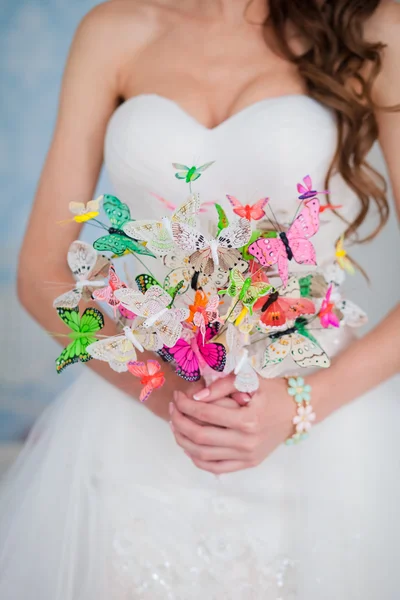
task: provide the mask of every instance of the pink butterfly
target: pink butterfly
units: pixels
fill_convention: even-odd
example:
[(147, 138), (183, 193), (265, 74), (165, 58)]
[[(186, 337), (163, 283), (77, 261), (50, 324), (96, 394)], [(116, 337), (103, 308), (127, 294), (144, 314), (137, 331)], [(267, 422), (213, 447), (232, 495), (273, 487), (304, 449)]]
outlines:
[(297, 189), (299, 193), (299, 200), (305, 200), (313, 198), (319, 194), (329, 194), (329, 191), (317, 191), (312, 189), (312, 182), (311, 178), (308, 174), (303, 180), (304, 186), (300, 183), (297, 184)]
[(309, 239), (319, 230), (319, 209), (320, 205), (318, 199), (314, 198), (306, 203), (303, 208), (289, 228), (287, 232), (280, 232), (275, 238), (260, 238), (254, 242), (249, 246), (248, 251), (262, 266), (271, 266), (277, 263), (280, 276), (285, 287), (288, 280), (288, 261), (293, 259), (299, 264), (307, 264), (316, 265), (316, 259), (315, 249)]
[(269, 198), (263, 198), (251, 206), (252, 205), (242, 205), (240, 201), (236, 198), (232, 196), (226, 195), (229, 201), (233, 208), (233, 212), (239, 216), (245, 218), (250, 221), (253, 220), (258, 220), (262, 219), (265, 215), (264, 207), (265, 207), (269, 200)]
[(131, 361), (127, 363), (127, 367), (130, 373), (136, 377), (140, 378), (140, 383), (144, 386), (140, 393), (139, 400), (142, 402), (146, 401), (147, 399), (153, 391), (159, 389), (165, 382), (165, 377), (163, 372), (161, 372), (161, 365), (155, 360), (147, 360), (147, 364), (144, 362)]
[(325, 296), (322, 302), (321, 307), (319, 312), (319, 316), (321, 324), (324, 328), (328, 328), (330, 326), (339, 327), (340, 323), (339, 319), (333, 311), (334, 307), (334, 303), (330, 302), (331, 295), (332, 291), (332, 283), (328, 288)]
[(207, 365), (217, 372), (223, 372), (226, 361), (226, 350), (223, 344), (209, 341), (218, 333), (219, 327), (219, 323), (214, 323), (207, 326), (204, 340), (200, 330), (189, 342), (181, 338), (178, 341), (174, 346), (166, 351), (173, 357), (177, 364), (176, 374), (188, 381), (196, 381), (200, 379), (202, 368)]
[(108, 286), (101, 289), (95, 290), (93, 293), (93, 298), (99, 301), (107, 302), (107, 304), (113, 308), (114, 312), (114, 316), (116, 316), (116, 310), (121, 305), (120, 301), (116, 297), (114, 293), (117, 289), (126, 288), (126, 284), (122, 282), (122, 281), (118, 276), (113, 265), (111, 265), (109, 271), (109, 281)]

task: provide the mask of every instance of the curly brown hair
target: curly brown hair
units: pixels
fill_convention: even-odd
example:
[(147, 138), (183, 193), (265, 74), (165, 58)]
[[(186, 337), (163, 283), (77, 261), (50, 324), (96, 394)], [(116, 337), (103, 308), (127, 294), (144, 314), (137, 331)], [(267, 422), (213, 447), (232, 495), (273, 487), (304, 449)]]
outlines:
[[(329, 180), (334, 172), (338, 171), (348, 185), (357, 195), (360, 200), (360, 210), (354, 222), (347, 224), (346, 237), (354, 234), (366, 217), (373, 202), (379, 211), (379, 224), (375, 230), (361, 241), (370, 240), (388, 221), (389, 207), (386, 194), (387, 186), (384, 178), (366, 161), (366, 156), (378, 137), (378, 126), (374, 113), (376, 107), (371, 92), (374, 82), (382, 67), (382, 51), (386, 45), (366, 41), (363, 34), (364, 25), (381, 4), (381, 0), (365, 0), (358, 2), (351, 0), (269, 0), (269, 14), (263, 25), (267, 38), (267, 30), (272, 33), (277, 51), (296, 65), (304, 81), (309, 95), (330, 108), (336, 113), (338, 129), (338, 144), (334, 158), (326, 176), (325, 188), (329, 190)], [(294, 51), (287, 33), (290, 26), (295, 33), (307, 41), (307, 48), (300, 53)], [(389, 111), (399, 110), (400, 106), (392, 107), (379, 107)]]

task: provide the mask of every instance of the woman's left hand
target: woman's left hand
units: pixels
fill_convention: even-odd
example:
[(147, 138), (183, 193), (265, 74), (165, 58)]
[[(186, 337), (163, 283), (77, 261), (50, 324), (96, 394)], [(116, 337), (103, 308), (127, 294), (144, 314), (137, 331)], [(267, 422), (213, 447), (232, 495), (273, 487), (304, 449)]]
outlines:
[[(198, 400), (191, 398), (180, 392), (175, 393), (175, 403), (170, 405), (171, 419), (171, 426), (177, 442), (198, 468), (217, 474), (227, 473), (256, 466), (260, 463), (293, 432), (292, 420), (295, 414), (295, 409), (287, 391), (287, 385), (285, 379), (261, 379), (259, 388), (246, 405), (236, 408), (215, 405), (215, 402), (230, 396), (234, 398), (238, 393), (234, 385), (234, 376), (229, 376), (219, 380), (195, 395)], [(239, 402), (243, 398), (243, 394), (238, 397)]]

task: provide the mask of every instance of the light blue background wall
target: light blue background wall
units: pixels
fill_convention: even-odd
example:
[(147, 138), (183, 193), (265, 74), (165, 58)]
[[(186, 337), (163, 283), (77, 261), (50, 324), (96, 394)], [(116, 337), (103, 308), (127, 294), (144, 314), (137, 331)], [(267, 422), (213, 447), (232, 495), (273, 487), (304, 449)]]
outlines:
[[(71, 380), (81, 367), (76, 366), (72, 374), (67, 372), (60, 377), (55, 374), (54, 361), (60, 348), (27, 317), (18, 305), (14, 288), (17, 256), (38, 179), (53, 128), (56, 113), (59, 87), (66, 56), (75, 28), (82, 17), (96, 2), (92, 0), (34, 0), (14, 2), (3, 0), (0, 27), (0, 168), (1, 198), (0, 241), (0, 331), (1, 337), (0, 360), (1, 391), (0, 408), (0, 440), (18, 439), (23, 436), (35, 418)], [(352, 297), (368, 310), (372, 325), (378, 321), (399, 296), (398, 259), (398, 236), (394, 215), (390, 225), (375, 243), (355, 249), (354, 255), (369, 271), (373, 283), (369, 287), (359, 276), (349, 282)], [(374, 164), (383, 170), (383, 163), (379, 151), (375, 149), (372, 157)], [(103, 178), (98, 185), (102, 191), (110, 190), (107, 181)], [(384, 266), (382, 261), (385, 256), (389, 262)]]
[(29, 319), (18, 305), (14, 290), (17, 255), (29, 213), (39, 175), (49, 143), (56, 115), (59, 87), (68, 49), (75, 29), (82, 16), (98, 2), (91, 0), (34, 0), (20, 1), (3, 0), (1, 8), (0, 33), (0, 173), (1, 202), (0, 239), (0, 324), (1, 342), (0, 357), (1, 392), (0, 407), (0, 441), (23, 436), (32, 421), (51, 400), (61, 388), (69, 383), (71, 376), (57, 377), (54, 368), (54, 360), (59, 347)]

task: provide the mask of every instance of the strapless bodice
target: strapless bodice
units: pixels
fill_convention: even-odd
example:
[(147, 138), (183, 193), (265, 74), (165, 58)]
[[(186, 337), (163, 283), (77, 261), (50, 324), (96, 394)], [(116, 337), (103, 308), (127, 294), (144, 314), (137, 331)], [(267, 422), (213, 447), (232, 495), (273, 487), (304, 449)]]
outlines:
[[(296, 185), (307, 174), (311, 175), (314, 189), (323, 190), (325, 176), (335, 151), (337, 142), (337, 127), (334, 113), (307, 95), (294, 95), (265, 99), (249, 106), (212, 129), (205, 127), (171, 100), (154, 94), (145, 94), (128, 99), (115, 111), (108, 125), (105, 143), (105, 163), (116, 194), (131, 207), (132, 217), (136, 219), (153, 218), (168, 214), (168, 209), (155, 197), (158, 195), (179, 206), (188, 196), (188, 185), (174, 177), (173, 161), (189, 165), (198, 165), (211, 161), (216, 161), (193, 185), (193, 190), (200, 193), (202, 201), (216, 201), (228, 208), (226, 194), (234, 195), (244, 203), (251, 203), (267, 195), (277, 218), (283, 222), (292, 218), (298, 205)], [(333, 245), (344, 229), (345, 223), (330, 211), (323, 213), (323, 225), (314, 239), (319, 264), (332, 258)], [(357, 212), (359, 201), (337, 173), (330, 181), (331, 203), (342, 205), (341, 213), (344, 218), (351, 221)]]

